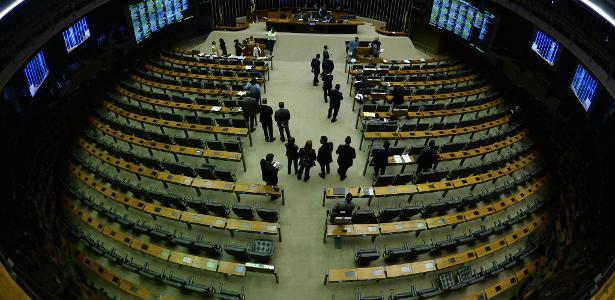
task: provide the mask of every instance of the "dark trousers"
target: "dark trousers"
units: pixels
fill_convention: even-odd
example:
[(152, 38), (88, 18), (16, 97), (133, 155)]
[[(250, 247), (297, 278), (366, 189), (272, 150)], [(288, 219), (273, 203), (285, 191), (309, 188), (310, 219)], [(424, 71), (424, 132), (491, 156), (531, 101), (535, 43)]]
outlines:
[(319, 83), (319, 81), (318, 77), (320, 73), (320, 70), (316, 70), (312, 73), (314, 73), (313, 84), (315, 85)]
[(337, 114), (338, 116), (339, 107), (334, 107), (330, 106), (329, 108), (327, 118), (332, 117), (333, 120), (336, 120)]
[[(321, 174), (324, 176), (330, 173), (330, 163), (319, 163), (321, 170)], [(326, 170), (326, 174), (325, 172)]]
[(274, 178), (276, 179), (272, 179), (268, 181), (266, 181), (266, 184), (272, 186), (277, 186), (278, 182), (278, 178)]
[(331, 87), (327, 87), (323, 86), (324, 98), (325, 103), (329, 102), (328, 101), (328, 95), (332, 88)]
[(294, 165), (294, 173), (297, 174), (298, 172), (298, 160), (299, 159), (295, 158), (294, 159), (288, 158), (288, 174), (291, 174), (291, 165), (295, 164)]
[(419, 174), (423, 172), (427, 171), (431, 169), (431, 165), (429, 164), (418, 164), (416, 173)]
[[(289, 129), (288, 122), (280, 123), (278, 122), (277, 124), (279, 129), (281, 140), (281, 141), (285, 141), (286, 138), (290, 138), (291, 136)], [(283, 133), (286, 133), (286, 137), (285, 139), (285, 134)]]
[(274, 40), (268, 40), (268, 49), (270, 53), (270, 55), (273, 51), (274, 46), (276, 41)]
[(374, 165), (374, 172), (375, 176), (382, 175), (385, 173), (386, 165), (378, 166), (380, 165)]
[(312, 166), (307, 166), (301, 165), (299, 168), (297, 176), (298, 179), (301, 179), (301, 177), (304, 171), (305, 171), (304, 179), (305, 181), (309, 180), (310, 176), (309, 173)]
[(245, 115), (244, 113), (244, 117), (246, 121), (248, 127), (251, 132), (254, 128), (256, 121), (255, 116)]
[(346, 176), (347, 170), (348, 170), (350, 166), (343, 165), (339, 165), (338, 169), (337, 171), (341, 178), (345, 178)]
[(268, 143), (270, 141), (274, 138), (273, 134), (273, 131), (272, 122), (267, 123), (263, 122), (261, 122), (265, 138), (265, 139)]

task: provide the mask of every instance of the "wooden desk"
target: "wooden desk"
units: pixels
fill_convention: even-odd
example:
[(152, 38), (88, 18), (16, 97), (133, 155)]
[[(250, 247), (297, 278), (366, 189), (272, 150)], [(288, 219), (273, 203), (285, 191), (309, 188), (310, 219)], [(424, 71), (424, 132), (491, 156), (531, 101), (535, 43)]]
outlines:
[(217, 272), (220, 273), (227, 275), (232, 275), (236, 276), (245, 277), (246, 272), (246, 268), (244, 264), (221, 261), (220, 261), (218, 265), (218, 269)]
[(378, 280), (386, 278), (386, 276), (385, 267), (373, 267), (369, 268), (358, 268), (357, 271), (357, 279), (358, 281), (367, 280), (374, 280), (378, 281)]
[(477, 256), (474, 250), (468, 250), (463, 252), (436, 259), (436, 264), (438, 269), (442, 269), (447, 268), (454, 266), (463, 264), (470, 261), (475, 260)]
[[(374, 194), (374, 187), (351, 187), (353, 188), (344, 187), (340, 188), (336, 187), (329, 187), (324, 189), (322, 203), (322, 205), (324, 208), (325, 200), (326, 199), (345, 198), (346, 194), (350, 193), (354, 198), (368, 198), (370, 202)], [(343, 193), (336, 193), (336, 189), (344, 189)]]
[(358, 274), (357, 269), (333, 269), (328, 271), (325, 277), (325, 285), (328, 283), (333, 283), (353, 281), (357, 281), (358, 279)]
[(305, 22), (294, 19), (268, 19), (266, 22), (267, 31), (271, 29), (271, 27), (275, 27), (276, 31), (283, 32), (308, 33), (352, 33), (356, 34), (358, 26), (365, 24), (361, 21), (355, 20), (350, 20), (343, 23), (313, 22)]
[(273, 223), (256, 221), (252, 221), (233, 219), (227, 219), (226, 229), (230, 232), (232, 237), (234, 232), (248, 232), (273, 235), (278, 234), (280, 243), (282, 241), (281, 236), (280, 227), (278, 223)]
[(284, 193), (284, 189), (278, 186), (274, 186), (255, 184), (250, 184), (236, 183), (234, 187), (234, 191), (236, 195), (238, 202), (240, 202), (240, 194), (264, 195), (269, 196), (281, 196), (283, 206), (285, 203), (285, 198)]
[(190, 212), (183, 212), (179, 220), (185, 222), (188, 224), (194, 224), (201, 225), (213, 228), (222, 229), (226, 228), (227, 219), (219, 217)]
[(380, 230), (382, 234), (406, 233), (409, 232), (419, 232), (428, 229), (426, 222), (422, 220), (412, 220), (410, 221), (404, 221), (388, 223), (380, 223)]
[(486, 298), (488, 299), (492, 299), (498, 295), (509, 289), (518, 283), (516, 276), (512, 275), (514, 276), (510, 276), (494, 285), (484, 290)]
[(235, 71), (249, 71), (266, 72), (269, 70), (268, 66), (252, 66), (248, 68), (244, 65), (231, 65), (217, 64), (205, 63), (194, 61), (189, 61), (181, 59), (177, 59), (169, 57), (165, 55), (160, 55), (161, 60), (169, 62), (173, 64), (190, 66), (215, 69)]

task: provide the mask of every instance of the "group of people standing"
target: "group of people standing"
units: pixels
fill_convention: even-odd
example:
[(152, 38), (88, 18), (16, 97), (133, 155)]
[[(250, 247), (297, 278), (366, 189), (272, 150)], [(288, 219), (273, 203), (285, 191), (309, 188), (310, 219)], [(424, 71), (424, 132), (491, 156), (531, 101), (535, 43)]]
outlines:
[(322, 90), (323, 88), (324, 101), (325, 103), (329, 102), (329, 107), (327, 117), (331, 119), (331, 122), (336, 122), (343, 95), (340, 91), (340, 85), (336, 84), (333, 90), (333, 76), (334, 64), (330, 57), (330, 52), (328, 46), (324, 44), (322, 56), (323, 59), (322, 64), (322, 73), (321, 68), (320, 54), (316, 54), (311, 63), (311, 71), (314, 75), (313, 82), (313, 86), (318, 86), (319, 82), (319, 75), (322, 79), (323, 83)]
[[(305, 145), (301, 149), (296, 143), (294, 138), (290, 137), (288, 141), (285, 145), (288, 165), (288, 175), (295, 174), (298, 180), (303, 179), (306, 183), (310, 178), (310, 169), (318, 163), (320, 167), (320, 171), (319, 176), (324, 179), (330, 173), (334, 146), (325, 135), (320, 137), (320, 146), (317, 151), (314, 148), (311, 140), (306, 141)], [(347, 179), (347, 170), (351, 167), (356, 156), (356, 151), (351, 145), (351, 136), (346, 136), (344, 144), (338, 146), (336, 153), (338, 155), (337, 160), (338, 167), (337, 172), (341, 180)], [(278, 174), (279, 168), (273, 167), (276, 163), (273, 160), (274, 155), (270, 153), (259, 163), (261, 164), (262, 178), (269, 185), (276, 185), (278, 181)]]

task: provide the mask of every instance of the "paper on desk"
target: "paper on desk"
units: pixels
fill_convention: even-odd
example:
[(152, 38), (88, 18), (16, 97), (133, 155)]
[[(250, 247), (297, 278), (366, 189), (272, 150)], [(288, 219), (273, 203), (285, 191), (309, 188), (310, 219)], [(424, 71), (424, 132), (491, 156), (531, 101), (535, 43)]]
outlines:
[(395, 163), (399, 164), (403, 162), (403, 161), (400, 155), (394, 155), (393, 157), (395, 161)]
[(376, 117), (376, 113), (374, 112), (367, 112), (364, 114), (368, 117)]
[(217, 111), (216, 112), (221, 110), (221, 107), (219, 106), (214, 106), (210, 109), (213, 111)]
[(253, 67), (251, 65), (247, 65), (245, 66), (246, 70), (251, 70)]
[(384, 48), (381, 48), (380, 51), (380, 53), (383, 53), (384, 52)]
[(409, 163), (412, 162), (412, 161), (409, 155), (408, 154), (404, 154), (403, 156), (402, 154), (402, 157), (405, 163)]
[(246, 91), (241, 91), (237, 93), (238, 96), (242, 96), (246, 95)]
[(410, 63), (410, 60), (406, 60), (408, 59), (402, 61), (405, 63)]
[(387, 60), (383, 60), (383, 63), (388, 63), (388, 61)]

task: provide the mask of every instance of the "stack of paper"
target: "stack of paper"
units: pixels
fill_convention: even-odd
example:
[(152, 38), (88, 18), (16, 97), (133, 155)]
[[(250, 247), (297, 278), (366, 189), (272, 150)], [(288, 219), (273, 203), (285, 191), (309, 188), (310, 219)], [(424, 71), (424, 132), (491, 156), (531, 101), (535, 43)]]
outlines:
[(237, 93), (238, 96), (242, 96), (246, 95), (246, 92), (245, 91), (241, 91)]
[(394, 155), (393, 157), (395, 161), (395, 163), (400, 164), (403, 162), (403, 161), (400, 155)]
[(251, 70), (253, 67), (251, 65), (247, 65), (245, 66), (246, 70)]
[(219, 106), (214, 106), (210, 109), (213, 111), (217, 112), (221, 110), (221, 107)]
[(405, 155), (402, 155), (403, 161), (406, 163), (411, 163), (412, 161), (411, 157), (407, 154), (403, 154)]
[(376, 113), (374, 112), (366, 112), (365, 115), (366, 117), (370, 117), (372, 118), (376, 117)]
[(410, 60), (406, 60), (408, 59), (402, 61), (405, 63), (410, 63)]

